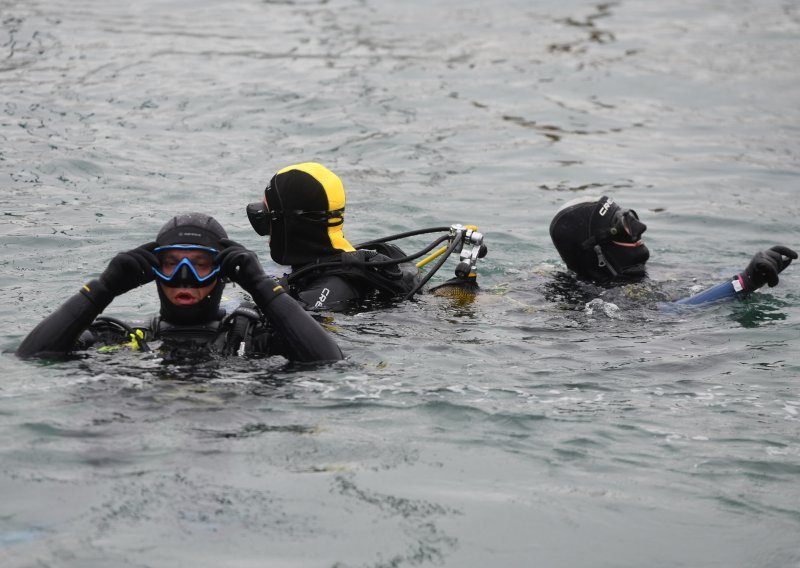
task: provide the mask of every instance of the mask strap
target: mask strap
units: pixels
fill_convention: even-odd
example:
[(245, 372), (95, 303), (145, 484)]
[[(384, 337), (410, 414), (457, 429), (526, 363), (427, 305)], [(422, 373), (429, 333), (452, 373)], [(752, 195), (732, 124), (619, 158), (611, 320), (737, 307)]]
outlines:
[[(344, 209), (338, 209), (340, 210), (326, 211), (312, 211), (296, 210), (292, 212), (294, 217), (296, 217), (299, 221), (307, 223), (317, 224), (325, 223), (327, 227), (334, 227), (342, 225), (344, 222)], [(312, 218), (311, 215), (315, 215), (319, 218)], [(331, 222), (331, 219), (339, 219), (336, 221)]]

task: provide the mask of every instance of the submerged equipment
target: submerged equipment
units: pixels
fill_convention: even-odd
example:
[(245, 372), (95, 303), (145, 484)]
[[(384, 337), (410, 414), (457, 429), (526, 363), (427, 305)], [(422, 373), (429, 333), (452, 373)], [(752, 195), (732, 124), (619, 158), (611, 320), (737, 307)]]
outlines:
[(149, 352), (152, 350), (145, 340), (145, 333), (140, 329), (135, 329), (125, 322), (119, 319), (109, 316), (101, 315), (94, 319), (97, 322), (102, 322), (122, 330), (130, 340), (130, 347), (135, 350), (139, 350), (143, 352)]

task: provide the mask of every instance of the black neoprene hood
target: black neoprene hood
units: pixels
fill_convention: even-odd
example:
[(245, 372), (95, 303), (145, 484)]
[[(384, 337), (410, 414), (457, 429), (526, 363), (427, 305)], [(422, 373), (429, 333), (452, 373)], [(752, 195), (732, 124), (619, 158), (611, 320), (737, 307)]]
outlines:
[(275, 262), (283, 265), (300, 266), (341, 253), (355, 250), (343, 236), (345, 197), (343, 185), (337, 176), (320, 164), (306, 163), (285, 168), (276, 174), (265, 191), (265, 195), (270, 212), (275, 213), (270, 227), (270, 255)]
[(224, 228), (211, 216), (199, 213), (188, 213), (175, 216), (162, 226), (156, 238), (156, 242), (161, 246), (181, 244), (190, 244), (203, 246), (220, 250), (220, 239), (229, 237)]
[[(637, 278), (644, 275), (644, 266), (649, 256), (648, 248), (642, 244), (635, 246), (627, 246), (616, 244), (608, 238), (615, 218), (620, 208), (611, 197), (603, 196), (597, 200), (589, 199), (567, 203), (557, 212), (550, 225), (551, 238), (559, 254), (569, 269), (576, 273), (581, 278), (603, 282), (617, 278)], [(647, 228), (643, 223), (639, 223), (640, 233)]]

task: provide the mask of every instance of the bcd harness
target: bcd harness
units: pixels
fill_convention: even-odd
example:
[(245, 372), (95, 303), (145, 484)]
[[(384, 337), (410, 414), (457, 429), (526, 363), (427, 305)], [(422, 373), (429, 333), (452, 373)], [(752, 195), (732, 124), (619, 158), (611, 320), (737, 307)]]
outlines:
[(403, 262), (405, 256), (401, 249), (395, 245), (380, 242), (369, 249), (362, 249), (320, 259), (315, 263), (307, 265), (286, 275), (281, 279), (281, 283), (295, 291), (301, 289), (303, 281), (321, 276), (344, 276), (362, 280), (382, 293), (394, 296), (406, 294), (415, 286), (419, 279), (419, 273), (415, 266), (408, 262)]
[(146, 341), (161, 340), (178, 340), (182, 342), (215, 346), (220, 349), (221, 354), (242, 356), (250, 352), (252, 347), (254, 332), (263, 319), (254, 303), (244, 302), (221, 320), (197, 325), (176, 325), (164, 320), (158, 315), (151, 318), (148, 326), (132, 326), (120, 320), (106, 316), (99, 316), (95, 321), (123, 332), (131, 342), (126, 345), (133, 349), (147, 352), (152, 350)]

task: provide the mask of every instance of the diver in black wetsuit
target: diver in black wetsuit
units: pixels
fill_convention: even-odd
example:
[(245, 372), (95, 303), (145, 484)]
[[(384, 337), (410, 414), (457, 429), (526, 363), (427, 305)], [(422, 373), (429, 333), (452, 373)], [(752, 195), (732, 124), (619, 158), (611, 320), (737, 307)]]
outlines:
[[(202, 353), (281, 355), (291, 360), (305, 362), (341, 360), (343, 356), (338, 346), (325, 330), (270, 277), (265, 274), (255, 254), (229, 239), (223, 227), (212, 217), (197, 213), (177, 215), (163, 226), (155, 241), (115, 256), (99, 278), (91, 281), (31, 331), (15, 352), (20, 357), (56, 357), (97, 344), (128, 342), (145, 350), (151, 341), (162, 341), (162, 349), (179, 348)], [(161, 305), (160, 314), (144, 325), (134, 327), (121, 321), (99, 315), (116, 297), (156, 279)], [(219, 307), (224, 285), (223, 278), (238, 284), (252, 296), (254, 304), (241, 306), (228, 315)]]
[(413, 262), (391, 262), (407, 255), (396, 245), (385, 243), (375, 243), (368, 249), (356, 250), (343, 235), (345, 194), (342, 182), (335, 174), (320, 164), (309, 162), (286, 167), (275, 174), (266, 188), (263, 201), (249, 204), (246, 211), (254, 230), (260, 235), (270, 237), (269, 243), (271, 258), (278, 264), (291, 266), (292, 271), (281, 280), (294, 298), (308, 309), (322, 309), (335, 310), (351, 307), (364, 299), (374, 296), (386, 298), (403, 297), (417, 288), (420, 281), (419, 270)]
[[(550, 233), (552, 240), (562, 259), (579, 280), (600, 284), (605, 287), (641, 281), (646, 277), (645, 265), (649, 257), (649, 251), (642, 241), (641, 236), (647, 228), (640, 220), (635, 211), (621, 208), (610, 197), (604, 196), (599, 199), (589, 198), (570, 201), (561, 207), (550, 224)], [(675, 301), (675, 304), (696, 305), (728, 298), (743, 297), (766, 284), (772, 287), (778, 284), (778, 275), (799, 255), (790, 248), (778, 245), (764, 251), (756, 253), (744, 271), (717, 285), (695, 295)]]

